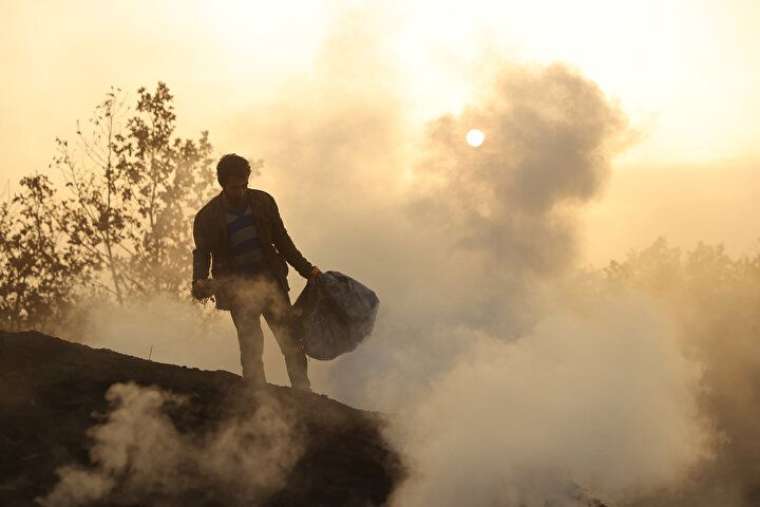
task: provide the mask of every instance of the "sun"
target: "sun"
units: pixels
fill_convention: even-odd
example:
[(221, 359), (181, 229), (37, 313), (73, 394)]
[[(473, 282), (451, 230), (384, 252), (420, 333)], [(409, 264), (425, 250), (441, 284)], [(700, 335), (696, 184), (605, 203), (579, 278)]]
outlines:
[(485, 133), (478, 129), (472, 129), (467, 132), (466, 136), (466, 140), (469, 145), (476, 148), (480, 146), (484, 142), (485, 138)]

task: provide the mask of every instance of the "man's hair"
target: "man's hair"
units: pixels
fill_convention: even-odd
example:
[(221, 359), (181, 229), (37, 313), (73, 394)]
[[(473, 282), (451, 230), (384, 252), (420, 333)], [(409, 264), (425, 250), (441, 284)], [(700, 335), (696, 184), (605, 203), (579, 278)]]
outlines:
[(231, 176), (239, 176), (246, 177), (250, 175), (251, 169), (249, 162), (244, 158), (234, 153), (223, 155), (217, 164), (217, 179), (219, 184), (223, 186), (225, 181)]

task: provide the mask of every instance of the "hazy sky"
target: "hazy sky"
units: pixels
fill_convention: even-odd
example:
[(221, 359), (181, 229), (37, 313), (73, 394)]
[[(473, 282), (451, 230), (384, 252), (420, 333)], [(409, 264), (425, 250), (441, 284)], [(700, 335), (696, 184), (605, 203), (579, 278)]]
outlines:
[[(688, 247), (697, 240), (724, 241), (736, 253), (753, 249), (760, 234), (760, 218), (753, 208), (760, 196), (757, 116), (760, 111), (760, 34), (760, 3), (752, 0), (708, 1), (583, 1), (353, 2), (168, 2), (22, 1), (1, 0), (0, 61), (3, 71), (0, 98), (0, 161), (4, 188), (26, 173), (47, 168), (57, 136), (72, 136), (76, 119), (86, 119), (111, 84), (133, 93), (137, 86), (166, 81), (176, 97), (180, 133), (188, 136), (207, 128), (218, 154), (233, 151), (268, 160), (268, 147), (240, 128), (273, 102), (288, 101), (288, 90), (322, 72), (320, 56), (336, 18), (352, 10), (381, 28), (373, 32), (377, 61), (368, 66), (379, 89), (387, 85), (404, 105), (410, 143), (425, 122), (447, 111), (457, 113), (478, 95), (501, 63), (564, 63), (576, 68), (621, 105), (638, 137), (635, 143), (613, 162), (614, 173), (602, 198), (587, 207), (583, 235), (588, 260), (597, 263), (648, 243), (661, 233)], [(357, 41), (369, 36), (358, 28)], [(267, 180), (276, 191), (277, 178)], [(265, 166), (265, 176), (276, 168)]]
[[(377, 291), (382, 303), (372, 339), (336, 362), (310, 364), (316, 389), (345, 402), (400, 414), (396, 444), (410, 452), (424, 480), (400, 497), (398, 505), (495, 504), (526, 486), (542, 494), (526, 504), (540, 504), (557, 484), (555, 470), (567, 469), (574, 482), (614, 496), (636, 488), (666, 489), (700, 458), (702, 436), (694, 408), (704, 391), (736, 390), (742, 402), (727, 411), (726, 420), (756, 421), (749, 398), (757, 370), (752, 318), (733, 306), (755, 308), (742, 283), (717, 304), (681, 312), (643, 294), (590, 290), (576, 265), (599, 264), (652, 243), (660, 234), (689, 249), (698, 241), (725, 242), (732, 254), (760, 251), (758, 114), (760, 110), (760, 2), (756, 0), (403, 1), (356, 2), (0, 1), (0, 182), (11, 187), (21, 175), (48, 168), (56, 136), (72, 138), (76, 119), (86, 119), (112, 84), (134, 96), (136, 88), (166, 81), (175, 97), (180, 136), (194, 136), (208, 128), (217, 155), (233, 151), (264, 162), (263, 175), (252, 183), (273, 193), (293, 239), (312, 263), (352, 275)], [(231, 321), (222, 315), (207, 329), (189, 304), (163, 301), (160, 296), (116, 309), (106, 303), (87, 308), (86, 330), (75, 337), (98, 337), (91, 344), (168, 362), (239, 371)], [(270, 381), (285, 382), (281, 355), (269, 338), (264, 352)], [(464, 143), (469, 128), (482, 128), (487, 138), (477, 151)], [(683, 359), (680, 339), (702, 351), (705, 365)], [(753, 428), (738, 434), (737, 442), (758, 441)], [(674, 306), (693, 301), (674, 291)], [(700, 371), (714, 372), (698, 383)]]

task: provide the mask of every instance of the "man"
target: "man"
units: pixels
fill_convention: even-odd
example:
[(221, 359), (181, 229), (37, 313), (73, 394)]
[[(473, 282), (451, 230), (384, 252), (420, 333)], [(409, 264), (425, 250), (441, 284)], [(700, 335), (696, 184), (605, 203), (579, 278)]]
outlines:
[[(320, 270), (305, 259), (294, 244), (286, 230), (273, 197), (264, 191), (247, 188), (251, 170), (248, 160), (236, 154), (226, 154), (217, 163), (217, 179), (223, 191), (207, 203), (195, 216), (193, 234), (196, 247), (193, 251), (193, 276), (192, 295), (199, 300), (215, 295), (217, 309), (230, 311), (239, 339), (243, 377), (257, 387), (266, 383), (262, 358), (263, 352), (263, 334), (260, 321), (262, 313), (271, 329), (284, 356), (292, 387), (303, 390), (311, 391), (307, 371), (307, 360), (298, 338), (292, 334), (292, 328), (289, 324), (290, 306), (287, 276), (289, 262), (304, 278), (313, 279), (321, 274)], [(213, 284), (208, 278), (210, 273), (213, 278)]]

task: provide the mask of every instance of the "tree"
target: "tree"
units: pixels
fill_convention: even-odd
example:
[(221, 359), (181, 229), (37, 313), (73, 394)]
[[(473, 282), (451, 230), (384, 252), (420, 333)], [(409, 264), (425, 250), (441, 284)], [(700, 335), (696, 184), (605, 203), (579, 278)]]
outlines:
[(58, 153), (51, 164), (61, 170), (72, 198), (70, 210), (71, 237), (86, 250), (94, 265), (105, 268), (101, 280), (108, 280), (108, 290), (120, 304), (128, 298), (158, 292), (180, 295), (184, 293), (191, 277), (191, 214), (215, 191), (211, 156), (212, 148), (205, 130), (196, 141), (174, 137), (176, 119), (172, 96), (164, 83), (159, 82), (153, 94), (140, 87), (135, 111), (126, 111), (120, 90), (111, 88), (91, 119), (92, 132), (84, 134), (78, 124), (76, 145), (57, 138)]
[(77, 282), (88, 282), (93, 276), (96, 263), (90, 262), (81, 244), (71, 240), (66, 231), (72, 226), (66, 202), (58, 200), (54, 189), (49, 179), (43, 174), (21, 178), (21, 191), (0, 205), (0, 260), (3, 275), (0, 279), (0, 328), (19, 330), (28, 328), (49, 329), (55, 324), (60, 324), (77, 299)]
[(208, 140), (208, 132), (204, 131), (196, 142), (173, 137), (175, 117), (171, 96), (165, 84), (160, 82), (154, 94), (150, 94), (143, 88), (139, 89), (138, 114), (128, 120), (128, 136), (124, 139), (119, 138), (120, 167), (128, 175), (135, 189), (135, 201), (140, 229), (131, 262), (131, 271), (136, 279), (140, 281), (142, 291), (178, 293), (191, 279), (191, 256), (192, 242), (190, 221), (193, 213), (212, 196), (215, 180), (210, 157), (212, 148)]

